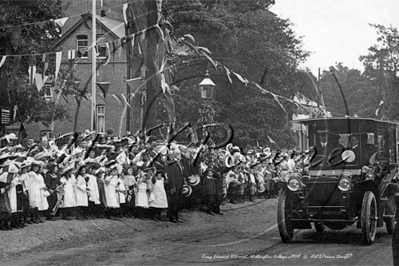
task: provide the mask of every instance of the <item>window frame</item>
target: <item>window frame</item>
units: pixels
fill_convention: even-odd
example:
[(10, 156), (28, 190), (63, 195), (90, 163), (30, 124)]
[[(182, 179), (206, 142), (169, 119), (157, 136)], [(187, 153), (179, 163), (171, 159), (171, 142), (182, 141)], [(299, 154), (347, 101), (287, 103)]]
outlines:
[[(101, 133), (105, 133), (105, 104), (97, 104), (96, 107), (96, 126), (97, 132)], [(99, 127), (100, 123), (99, 124), (100, 118), (103, 118), (103, 128), (101, 128)], [(103, 112), (100, 112), (101, 108)]]
[[(77, 50), (79, 50), (83, 48), (88, 48), (89, 46), (88, 35), (82, 34), (76, 36), (76, 42)], [(87, 59), (88, 57), (88, 50), (87, 50), (82, 54), (81, 58), (83, 59)], [(84, 41), (88, 43), (85, 45), (80, 45), (79, 41), (80, 42), (82, 42)]]

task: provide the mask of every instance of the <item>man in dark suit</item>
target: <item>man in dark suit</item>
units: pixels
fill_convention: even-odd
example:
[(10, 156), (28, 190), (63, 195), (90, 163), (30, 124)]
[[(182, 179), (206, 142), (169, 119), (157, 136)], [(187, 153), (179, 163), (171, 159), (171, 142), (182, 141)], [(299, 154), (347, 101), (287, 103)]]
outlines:
[[(359, 165), (367, 165), (369, 160), (367, 152), (365, 148), (360, 146), (359, 136), (355, 134), (352, 134), (350, 137), (350, 150), (351, 150), (354, 152), (355, 156), (354, 164), (355, 163)], [(364, 147), (365, 145), (365, 143), (361, 143), (363, 144)]]
[(183, 171), (183, 167), (181, 166), (179, 161), (181, 157), (180, 151), (176, 150), (172, 151), (171, 149), (170, 153), (171, 161), (166, 163), (165, 170), (167, 174), (168, 182), (168, 189), (167, 193), (168, 201), (168, 216), (170, 221), (175, 223), (182, 222), (179, 218), (179, 212), (181, 208), (182, 204), (182, 189), (184, 182)]
[[(311, 162), (314, 163), (318, 164), (317, 162), (321, 163), (325, 163), (327, 161), (322, 158), (325, 158), (330, 155), (331, 155), (331, 158), (329, 158), (329, 163), (333, 163), (341, 158), (339, 157), (340, 151), (343, 151), (343, 146), (339, 144), (339, 139), (330, 133), (329, 129), (319, 129), (321, 130), (317, 130), (318, 135), (318, 139), (315, 146), (311, 156), (312, 158)], [(335, 150), (337, 151), (332, 154), (331, 153)]]

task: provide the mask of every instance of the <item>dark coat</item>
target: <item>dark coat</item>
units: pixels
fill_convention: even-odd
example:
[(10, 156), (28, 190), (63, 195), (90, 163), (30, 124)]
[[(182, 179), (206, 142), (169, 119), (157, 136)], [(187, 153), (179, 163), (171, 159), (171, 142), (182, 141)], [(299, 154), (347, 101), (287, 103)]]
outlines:
[(358, 165), (364, 165), (368, 164), (369, 159), (368, 156), (366, 149), (361, 149), (360, 145), (359, 145), (354, 148), (350, 147), (352, 148), (349, 149), (353, 151), (355, 155), (355, 159), (354, 163), (356, 163)]
[(182, 189), (184, 181), (182, 169), (176, 161), (172, 162), (168, 162), (166, 165), (165, 169), (167, 174), (168, 180), (168, 190), (170, 190), (174, 188), (177, 190), (175, 191), (180, 191)]

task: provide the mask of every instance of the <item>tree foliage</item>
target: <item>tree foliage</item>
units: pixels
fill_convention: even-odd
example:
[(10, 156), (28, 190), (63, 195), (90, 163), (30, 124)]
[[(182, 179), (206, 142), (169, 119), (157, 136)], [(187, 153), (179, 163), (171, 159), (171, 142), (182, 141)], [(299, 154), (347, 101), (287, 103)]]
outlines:
[[(359, 70), (346, 67), (341, 63), (337, 63), (334, 69), (334, 72), (342, 89), (348, 108), (349, 116), (370, 117), (375, 118), (375, 114), (374, 114), (379, 102), (379, 98), (375, 96), (378, 91), (371, 80), (362, 74)], [(323, 95), (327, 111), (331, 112), (334, 117), (344, 117), (347, 113), (345, 105), (345, 102), (338, 85), (330, 71), (323, 71), (321, 75), (320, 84), (320, 89)]]
[[(298, 69), (298, 65), (305, 60), (309, 54), (303, 50), (301, 41), (292, 30), (289, 21), (281, 19), (267, 9), (274, 1), (187, 1), (175, 0), (168, 1), (166, 6), (171, 12), (174, 22), (175, 36), (182, 36), (189, 33), (193, 36), (198, 46), (208, 48), (211, 53), (210, 57), (249, 80), (256, 82), (269, 91), (291, 99), (299, 92), (314, 99), (316, 93), (307, 73)], [(195, 123), (198, 119), (198, 110), (201, 105), (198, 92), (198, 84), (203, 79), (206, 68), (210, 70), (211, 77), (217, 86), (215, 108), (217, 122), (225, 122), (231, 124), (235, 130), (235, 143), (243, 146), (256, 144), (257, 140), (262, 145), (267, 144), (267, 135), (288, 147), (292, 142), (290, 131), (291, 126), (288, 122), (296, 107), (281, 100), (287, 112), (284, 112), (271, 95), (262, 93), (252, 84), (245, 86), (231, 73), (232, 85), (229, 81), (224, 68), (214, 68), (205, 57), (201, 57), (191, 54), (185, 54), (174, 58), (174, 64), (176, 68), (175, 83), (180, 89), (176, 96), (177, 121)]]
[[(28, 56), (26, 55), (45, 53), (51, 51), (55, 43), (60, 36), (60, 28), (54, 23), (49, 20), (61, 17), (61, 1), (48, 1), (44, 0), (30, 1), (19, 1), (5, 0), (0, 2), (0, 55), (22, 55), (20, 65), (15, 66), (16, 57), (12, 56), (8, 56), (4, 64), (0, 69), (0, 96), (2, 100), (2, 106), (11, 108), (16, 105), (19, 107), (19, 114), (16, 120), (42, 122), (47, 125), (54, 119), (66, 119), (68, 116), (67, 107), (53, 101), (47, 101), (44, 97), (44, 91), (38, 91), (35, 85), (29, 85), (28, 67), (32, 59), (36, 61), (37, 69), (37, 73), (42, 73), (40, 56)], [(49, 59), (50, 62), (47, 74), (54, 73), (54, 60)]]
[(384, 102), (383, 108), (383, 113), (386, 118), (395, 120), (399, 120), (399, 113), (396, 107), (399, 100), (398, 89), (399, 51), (399, 33), (397, 29), (391, 26), (389, 28), (382, 25), (374, 24), (370, 24), (370, 26), (377, 30), (377, 43), (369, 48), (369, 53), (360, 57), (360, 61), (362, 61), (365, 68), (364, 75), (373, 81), (374, 86), (378, 89), (373, 96), (379, 100)]

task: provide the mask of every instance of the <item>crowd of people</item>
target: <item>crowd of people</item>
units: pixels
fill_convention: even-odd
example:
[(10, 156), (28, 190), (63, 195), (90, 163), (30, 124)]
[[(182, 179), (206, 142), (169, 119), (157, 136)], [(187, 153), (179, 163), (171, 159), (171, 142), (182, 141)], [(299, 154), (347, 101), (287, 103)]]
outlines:
[[(160, 220), (175, 223), (182, 223), (180, 215), (182, 209), (191, 210), (195, 209), (202, 210), (211, 215), (223, 215), (220, 207), (224, 204), (239, 204), (259, 198), (267, 199), (278, 196), (278, 180), (295, 170), (295, 160), (287, 153), (275, 153), (269, 148), (255, 147), (245, 151), (231, 144), (219, 149), (212, 149), (204, 145), (184, 145), (173, 142), (169, 143), (151, 136), (141, 138), (132, 136), (105, 138), (95, 132), (86, 131), (81, 134), (68, 134), (52, 141), (43, 136), (38, 144), (30, 138), (25, 145), (17, 144), (17, 137), (12, 133), (1, 137), (0, 160), (0, 230), (8, 230), (25, 227), (33, 223), (43, 223), (45, 219), (51, 221), (58, 217), (67, 221), (74, 217), (79, 220), (99, 218), (117, 219), (123, 217)], [(66, 140), (62, 146), (61, 140)]]

